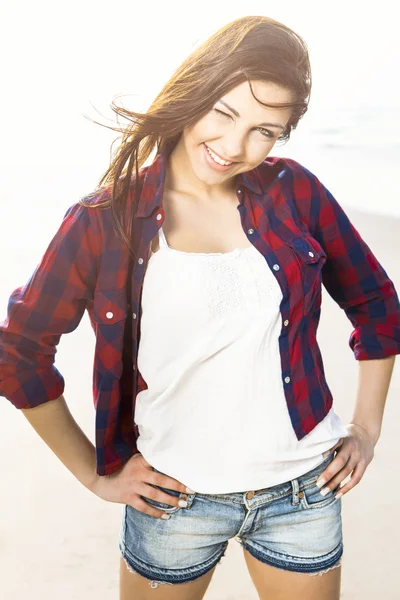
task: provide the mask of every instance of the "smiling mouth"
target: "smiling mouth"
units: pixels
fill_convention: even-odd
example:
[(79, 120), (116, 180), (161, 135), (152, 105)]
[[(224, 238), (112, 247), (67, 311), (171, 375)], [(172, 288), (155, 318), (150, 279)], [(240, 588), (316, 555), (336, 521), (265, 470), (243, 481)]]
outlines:
[[(229, 163), (230, 164), (225, 166), (228, 166), (235, 164), (239, 164), (238, 163), (237, 161), (229, 161), (221, 157), (204, 143), (205, 148), (206, 146), (207, 151), (209, 150), (219, 158), (219, 159)], [(212, 155), (211, 158), (213, 158)], [(221, 165), (224, 166), (226, 165)], [(218, 162), (217, 164), (219, 164)]]

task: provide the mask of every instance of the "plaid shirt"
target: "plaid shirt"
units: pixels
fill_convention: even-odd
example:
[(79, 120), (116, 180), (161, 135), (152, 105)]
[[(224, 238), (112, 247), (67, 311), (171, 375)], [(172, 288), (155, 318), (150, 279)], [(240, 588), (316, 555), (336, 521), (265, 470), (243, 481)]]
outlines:
[[(77, 202), (70, 207), (37, 267), (26, 284), (12, 292), (8, 302), (7, 318), (0, 324), (0, 392), (17, 408), (31, 408), (61, 396), (64, 390), (64, 379), (53, 363), (60, 336), (76, 329), (86, 309), (96, 337), (93, 373), (93, 395), (95, 412), (97, 474), (106, 475), (118, 471), (137, 449), (138, 428), (134, 421), (136, 395), (148, 387), (137, 368), (137, 352), (140, 339), (141, 294), (151, 241), (164, 221), (162, 198), (168, 154), (167, 150), (157, 155), (153, 163), (140, 171), (143, 185), (132, 234), (137, 260), (131, 263), (128, 250), (113, 229), (110, 207), (102, 208), (85, 207)], [(282, 383), (293, 430), (300, 441), (327, 415), (333, 401), (325, 376), (320, 350), (316, 338), (321, 302), (321, 283), (344, 311), (353, 327), (348, 343), (357, 360), (377, 359), (400, 353), (400, 304), (393, 283), (334, 197), (312, 173), (295, 160), (268, 156), (257, 168), (238, 175), (236, 188), (241, 224), (248, 238), (265, 259), (282, 289), (280, 348)], [(99, 188), (86, 197), (92, 205), (108, 196), (107, 188)], [(127, 213), (133, 202), (133, 184), (127, 205)], [(127, 295), (129, 269), (131, 273), (131, 296)]]

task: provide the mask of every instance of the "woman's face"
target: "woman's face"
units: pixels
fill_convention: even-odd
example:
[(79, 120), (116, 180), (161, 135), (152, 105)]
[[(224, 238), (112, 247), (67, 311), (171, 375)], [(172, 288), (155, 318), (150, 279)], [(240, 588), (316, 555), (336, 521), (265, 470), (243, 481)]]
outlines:
[[(247, 80), (227, 93), (216, 102), (211, 110), (194, 125), (185, 129), (180, 140), (194, 173), (199, 181), (204, 184), (206, 188), (210, 185), (223, 188), (227, 181), (238, 174), (255, 168), (267, 157), (291, 116), (291, 108), (275, 109), (262, 106), (254, 99)], [(251, 81), (255, 96), (265, 103), (292, 102), (293, 98), (289, 91), (274, 84), (261, 81)], [(219, 168), (208, 154), (207, 147), (223, 159), (234, 163), (230, 166)]]

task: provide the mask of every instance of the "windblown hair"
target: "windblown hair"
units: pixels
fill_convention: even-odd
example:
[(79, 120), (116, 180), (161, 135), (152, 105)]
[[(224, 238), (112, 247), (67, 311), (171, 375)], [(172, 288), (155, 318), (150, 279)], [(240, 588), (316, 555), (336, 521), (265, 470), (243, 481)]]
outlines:
[[(119, 106), (113, 101), (111, 107), (116, 114), (124, 117), (130, 122), (125, 128), (113, 127), (93, 121), (100, 125), (121, 133), (122, 140), (112, 157), (109, 167), (99, 181), (97, 190), (101, 188), (108, 193), (99, 194), (100, 203), (91, 206), (110, 206), (116, 232), (127, 244), (132, 254), (130, 238), (131, 224), (139, 202), (141, 188), (139, 171), (155, 149), (157, 155), (170, 145), (176, 145), (184, 129), (193, 125), (202, 118), (223, 95), (247, 79), (254, 98), (262, 105), (273, 108), (292, 108), (291, 117), (278, 139), (286, 143), (291, 133), (307, 110), (311, 89), (311, 69), (306, 43), (298, 34), (280, 22), (265, 16), (245, 16), (228, 23), (217, 31), (190, 54), (172, 75), (145, 113), (134, 112)], [(267, 104), (257, 99), (252, 89), (250, 80), (260, 80), (273, 83), (290, 91), (294, 102)], [(140, 183), (135, 185), (132, 215), (126, 230), (123, 221), (128, 197), (133, 181)], [(136, 176), (132, 177), (134, 163)], [(85, 205), (85, 197), (79, 201)]]

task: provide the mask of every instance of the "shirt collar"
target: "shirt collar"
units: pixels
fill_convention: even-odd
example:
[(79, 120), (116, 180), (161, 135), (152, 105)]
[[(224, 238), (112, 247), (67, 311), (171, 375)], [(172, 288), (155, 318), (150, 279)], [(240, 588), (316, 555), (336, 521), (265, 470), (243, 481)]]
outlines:
[[(162, 199), (166, 175), (167, 158), (172, 150), (172, 146), (167, 146), (163, 151), (158, 154), (152, 164), (146, 168), (139, 204), (136, 214), (137, 217), (148, 217), (154, 210), (159, 209), (162, 205)], [(238, 187), (244, 186), (256, 195), (263, 195), (263, 188), (257, 167), (249, 171), (238, 174)], [(273, 163), (277, 160), (275, 157), (271, 159)]]

